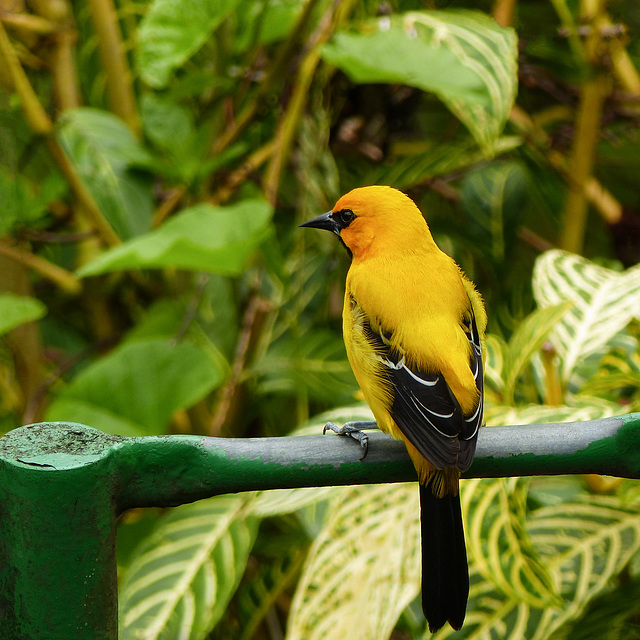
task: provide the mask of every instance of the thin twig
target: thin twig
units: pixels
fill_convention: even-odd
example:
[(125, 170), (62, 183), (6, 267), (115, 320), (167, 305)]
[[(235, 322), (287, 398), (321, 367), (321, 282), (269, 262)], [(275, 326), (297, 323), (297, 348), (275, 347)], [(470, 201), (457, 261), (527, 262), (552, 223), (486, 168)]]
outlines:
[(269, 159), (275, 147), (275, 140), (272, 140), (258, 149), (247, 158), (240, 167), (231, 173), (224, 183), (208, 200), (214, 204), (220, 204), (226, 202), (240, 185), (246, 179), (248, 175), (260, 167), (265, 162)]
[(275, 137), (276, 145), (263, 182), (263, 188), (267, 199), (274, 204), (282, 170), (289, 156), (292, 145), (309, 96), (309, 90), (316, 69), (320, 61), (320, 52), (322, 47), (332, 35), (338, 12), (342, 18), (349, 13), (353, 4), (353, 0), (334, 1), (322, 17), (315, 31), (309, 40), (306, 48), (307, 50), (300, 64), (293, 86), (292, 94), (284, 115), (280, 120)]
[(81, 281), (71, 272), (27, 251), (0, 242), (0, 254), (8, 257), (34, 270), (47, 279), (53, 282), (70, 294), (77, 294), (81, 291), (82, 287)]
[(0, 21), (0, 63), (3, 64), (20, 99), (22, 108), (28, 123), (33, 132), (40, 135), (47, 135), (52, 131), (53, 125), (51, 120), (41, 104), (26, 75), (12, 46), (3, 24)]
[(291, 32), (290, 36), (281, 46), (264, 79), (259, 86), (251, 101), (228, 126), (215, 141), (212, 152), (214, 156), (218, 155), (232, 143), (253, 119), (262, 103), (265, 96), (274, 90), (275, 85), (281, 83), (286, 74), (284, 72), (286, 66), (290, 64), (296, 46), (302, 33), (306, 31), (307, 24), (312, 14), (312, 9), (319, 0), (308, 0)]

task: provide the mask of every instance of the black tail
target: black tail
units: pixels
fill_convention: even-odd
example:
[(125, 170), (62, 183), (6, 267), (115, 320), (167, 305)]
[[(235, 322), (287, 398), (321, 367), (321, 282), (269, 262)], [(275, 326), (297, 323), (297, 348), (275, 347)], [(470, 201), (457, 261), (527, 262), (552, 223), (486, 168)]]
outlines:
[(469, 576), (459, 495), (440, 498), (434, 495), (430, 487), (420, 486), (422, 551), (422, 607), (431, 632), (435, 632), (447, 622), (455, 629), (461, 629), (465, 617), (469, 588)]

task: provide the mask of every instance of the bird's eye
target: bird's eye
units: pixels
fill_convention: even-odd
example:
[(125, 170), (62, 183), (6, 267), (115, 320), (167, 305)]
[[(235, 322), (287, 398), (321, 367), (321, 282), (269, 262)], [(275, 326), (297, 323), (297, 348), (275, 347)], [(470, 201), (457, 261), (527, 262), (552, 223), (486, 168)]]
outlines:
[(340, 227), (344, 228), (348, 226), (352, 222), (356, 215), (349, 209), (344, 209), (335, 213), (334, 216)]

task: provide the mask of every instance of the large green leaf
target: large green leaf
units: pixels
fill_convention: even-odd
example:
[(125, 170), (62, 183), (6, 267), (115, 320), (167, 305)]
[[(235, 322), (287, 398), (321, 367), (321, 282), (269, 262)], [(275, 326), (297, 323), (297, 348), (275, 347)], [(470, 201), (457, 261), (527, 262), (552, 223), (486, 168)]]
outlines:
[(466, 126), (481, 146), (490, 149), (502, 130), (515, 99), (517, 84), (517, 40), (514, 30), (500, 26), (482, 13), (469, 11), (423, 11), (383, 17), (365, 24), (360, 33), (338, 32), (324, 48), (322, 54), (324, 59), (344, 71), (356, 83), (400, 83), (435, 93)]
[(229, 275), (236, 275), (242, 272), (250, 255), (255, 248), (267, 236), (272, 210), (271, 206), (263, 200), (245, 200), (234, 205), (218, 207), (207, 204), (200, 204), (185, 210), (172, 217), (159, 228), (129, 241), (106, 252), (80, 269), (77, 274), (82, 277), (128, 269), (171, 267), (213, 272)]
[(568, 383), (577, 366), (588, 356), (597, 352), (635, 317), (640, 317), (640, 264), (622, 273), (601, 267), (577, 255), (557, 250), (544, 253), (536, 262), (533, 279), (534, 295), (540, 307), (547, 307), (569, 301), (573, 302), (571, 309), (563, 315), (550, 334), (550, 339), (562, 360), (561, 375), (563, 382)]
[(245, 570), (247, 559), (254, 540), (258, 521), (247, 516), (247, 496), (222, 496), (178, 507), (168, 512), (152, 535), (145, 539), (130, 565), (120, 589), (119, 610), (121, 640), (176, 640), (197, 640), (206, 638), (223, 613)]
[(161, 88), (166, 86), (173, 71), (189, 59), (209, 38), (218, 25), (234, 11), (240, 0), (190, 0), (186, 2), (175, 2), (175, 0), (153, 0), (139, 27), (137, 35), (136, 66), (143, 80), (153, 87)]
[(405, 606), (414, 599), (420, 589), (420, 572), (419, 505), (417, 484), (407, 484), (366, 486), (339, 489), (326, 525), (313, 544), (295, 594), (288, 621), (286, 640), (349, 639), (375, 640), (388, 638)]
[(58, 138), (78, 173), (88, 188), (106, 218), (120, 237), (124, 239), (143, 233), (149, 229), (153, 210), (152, 183), (150, 179), (138, 172), (131, 171), (133, 167), (151, 165), (153, 159), (121, 120), (110, 113), (96, 109), (84, 107), (65, 111), (59, 121)]
[(21, 324), (37, 320), (45, 315), (47, 311), (46, 306), (37, 299), (25, 296), (21, 296), (10, 293), (0, 293), (0, 335), (10, 331)]
[(81, 421), (99, 429), (128, 435), (164, 433), (172, 415), (176, 410), (191, 406), (223, 381), (223, 373), (219, 365), (197, 346), (187, 343), (173, 344), (169, 339), (150, 339), (125, 343), (78, 374), (53, 403), (47, 413), (47, 420)]

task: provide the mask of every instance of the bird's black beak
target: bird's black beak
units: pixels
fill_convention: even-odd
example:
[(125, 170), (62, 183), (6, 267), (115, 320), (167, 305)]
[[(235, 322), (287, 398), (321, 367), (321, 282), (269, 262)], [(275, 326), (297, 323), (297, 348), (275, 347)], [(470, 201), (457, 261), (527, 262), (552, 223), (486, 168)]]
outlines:
[(340, 229), (333, 217), (333, 211), (329, 211), (300, 225), (300, 227), (308, 227), (322, 229), (330, 231), (339, 236), (340, 234)]

